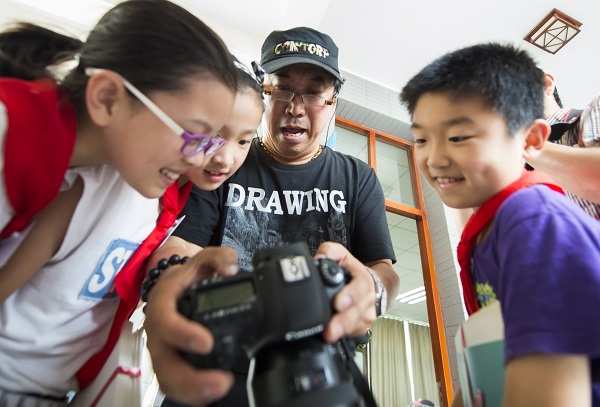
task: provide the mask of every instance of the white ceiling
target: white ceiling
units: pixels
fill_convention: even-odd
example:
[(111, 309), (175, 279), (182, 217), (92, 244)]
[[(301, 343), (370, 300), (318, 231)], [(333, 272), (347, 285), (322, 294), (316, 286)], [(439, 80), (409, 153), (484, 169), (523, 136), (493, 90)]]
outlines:
[[(222, 0), (216, 1), (174, 0), (196, 14), (213, 28), (242, 60), (247, 61), (259, 58), (262, 41), (273, 29), (285, 29), (301, 25), (313, 27), (331, 35), (340, 48), (340, 69), (397, 91), (406, 81), (426, 64), (442, 54), (460, 47), (484, 41), (512, 42), (530, 51), (542, 68), (554, 74), (563, 100), (567, 104), (581, 107), (588, 103), (600, 90), (598, 43), (600, 39), (600, 0), (510, 0), (500, 1), (478, 0), (370, 0)], [(81, 36), (102, 13), (118, 0), (0, 0), (0, 26), (14, 18), (30, 18), (59, 26)], [(521, 39), (553, 8), (557, 8), (582, 23), (581, 33), (555, 55), (546, 53)], [(43, 8), (51, 7), (51, 11), (39, 11), (40, 4)]]
[[(231, 48), (256, 58), (260, 57), (260, 45), (270, 31), (304, 25), (313, 27), (331, 35), (340, 49), (340, 68), (346, 71), (397, 91), (409, 78), (434, 59), (444, 53), (464, 46), (486, 41), (498, 41), (514, 43), (531, 52), (542, 68), (554, 74), (564, 102), (578, 106), (588, 103), (600, 90), (600, 85), (598, 44), (600, 40), (600, 0), (510, 0), (500, 1), (478, 0), (370, 0), (258, 0), (254, 1), (236, 0), (207, 1), (180, 0), (182, 4), (202, 18), (220, 34)], [(581, 32), (555, 55), (543, 51), (521, 39), (554, 7), (582, 23)]]

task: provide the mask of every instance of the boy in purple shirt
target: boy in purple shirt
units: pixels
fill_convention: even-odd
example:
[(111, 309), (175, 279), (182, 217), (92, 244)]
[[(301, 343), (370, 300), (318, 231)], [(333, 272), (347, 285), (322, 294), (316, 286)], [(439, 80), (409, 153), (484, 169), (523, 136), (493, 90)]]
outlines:
[[(600, 407), (600, 224), (571, 202), (551, 180), (538, 171), (523, 171), (524, 160), (538, 155), (549, 135), (550, 127), (543, 117), (544, 75), (527, 53), (507, 45), (481, 44), (447, 54), (430, 64), (408, 82), (400, 94), (412, 117), (416, 160), (421, 173), (438, 193), (445, 204), (454, 208), (476, 208), (465, 228), (459, 246), (459, 259), (466, 305), (469, 313), (496, 300), (500, 301), (505, 325), (505, 372), (504, 406), (518, 407), (571, 405)], [(459, 395), (453, 405), (460, 405), (462, 401)]]

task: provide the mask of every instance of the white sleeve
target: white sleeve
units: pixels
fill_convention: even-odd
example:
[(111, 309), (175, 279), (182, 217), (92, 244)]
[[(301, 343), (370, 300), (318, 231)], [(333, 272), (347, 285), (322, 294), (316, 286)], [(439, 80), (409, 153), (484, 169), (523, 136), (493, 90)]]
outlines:
[(2, 147), (0, 153), (0, 167), (2, 170), (2, 174), (0, 174), (0, 231), (3, 230), (13, 217), (14, 215), (14, 211), (9, 203), (6, 191), (6, 186), (4, 174), (5, 141), (8, 124), (8, 119), (5, 105), (0, 100), (0, 142)]

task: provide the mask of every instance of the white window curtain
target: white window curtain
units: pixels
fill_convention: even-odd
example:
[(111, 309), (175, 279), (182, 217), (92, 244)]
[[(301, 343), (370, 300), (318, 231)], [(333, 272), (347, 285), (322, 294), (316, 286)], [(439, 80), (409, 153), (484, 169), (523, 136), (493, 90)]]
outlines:
[(373, 395), (380, 407), (404, 407), (409, 405), (411, 401), (410, 379), (409, 377), (404, 325), (401, 321), (387, 318), (378, 318), (372, 326), (371, 348), (371, 383)]
[(416, 399), (426, 399), (432, 401), (439, 406), (438, 392), (435, 373), (430, 332), (429, 327), (408, 323), (408, 329), (410, 338), (412, 366), (414, 385), (414, 393)]

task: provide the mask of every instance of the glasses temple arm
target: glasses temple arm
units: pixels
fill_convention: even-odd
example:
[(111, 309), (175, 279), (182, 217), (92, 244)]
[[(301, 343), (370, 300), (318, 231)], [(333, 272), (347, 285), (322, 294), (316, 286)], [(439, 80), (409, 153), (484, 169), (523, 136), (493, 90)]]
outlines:
[(176, 123), (168, 116), (146, 96), (135, 87), (125, 78), (121, 77), (126, 88), (131, 92), (150, 110), (157, 116), (172, 130), (179, 135), (183, 134), (186, 131)]

